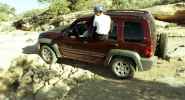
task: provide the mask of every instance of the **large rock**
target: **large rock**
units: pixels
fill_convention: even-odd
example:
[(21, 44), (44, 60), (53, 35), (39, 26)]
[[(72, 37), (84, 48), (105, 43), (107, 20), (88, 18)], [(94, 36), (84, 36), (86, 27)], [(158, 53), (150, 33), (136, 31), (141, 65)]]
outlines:
[(37, 16), (34, 16), (26, 18), (21, 19), (14, 22), (13, 25), (15, 28), (28, 31), (28, 30), (35, 29), (35, 30), (39, 27), (41, 27), (42, 32), (43, 31), (47, 30), (51, 28), (51, 26), (53, 27), (57, 27), (62, 25), (66, 25), (72, 22), (77, 18), (81, 16), (88, 15), (88, 14), (92, 14), (92, 11), (82, 11), (71, 13), (68, 14), (55, 16), (51, 14), (47, 13), (47, 11), (46, 11), (41, 14)]

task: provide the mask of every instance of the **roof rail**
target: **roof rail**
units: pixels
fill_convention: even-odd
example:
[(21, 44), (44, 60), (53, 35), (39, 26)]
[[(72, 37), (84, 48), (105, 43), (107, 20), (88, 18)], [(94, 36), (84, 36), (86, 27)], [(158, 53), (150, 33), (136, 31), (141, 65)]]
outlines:
[(133, 12), (146, 13), (150, 13), (148, 11), (142, 10), (135, 10), (131, 9), (129, 10), (107, 10), (107, 12)]

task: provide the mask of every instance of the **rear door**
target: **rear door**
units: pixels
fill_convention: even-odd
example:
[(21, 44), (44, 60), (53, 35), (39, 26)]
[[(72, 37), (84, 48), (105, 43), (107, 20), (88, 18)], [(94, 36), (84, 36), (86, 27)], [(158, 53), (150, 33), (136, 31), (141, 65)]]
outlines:
[(88, 59), (86, 59), (90, 61), (87, 61), (92, 63), (99, 64), (103, 64), (108, 52), (112, 49), (117, 48), (119, 48), (119, 45), (117, 41), (117, 24), (116, 22), (112, 20), (111, 29), (109, 33), (109, 38), (107, 40), (103, 40), (96, 38), (92, 37), (87, 40), (83, 41), (83, 46), (85, 47), (84, 49), (88, 55)]
[(147, 42), (149, 43), (148, 39), (149, 40), (150, 40), (149, 37), (150, 39), (148, 32), (149, 34), (148, 26), (147, 22), (145, 20), (141, 19), (138, 20), (134, 19), (126, 20), (128, 19), (123, 19), (122, 26), (122, 32), (124, 44), (123, 45), (124, 48), (127, 49), (138, 52), (142, 57), (144, 53), (146, 48), (147, 48)]

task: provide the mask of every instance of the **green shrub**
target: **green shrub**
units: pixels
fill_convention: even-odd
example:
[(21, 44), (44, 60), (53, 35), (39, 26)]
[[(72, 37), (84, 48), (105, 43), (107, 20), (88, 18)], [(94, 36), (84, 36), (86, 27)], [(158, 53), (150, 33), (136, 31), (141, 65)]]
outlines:
[(179, 2), (184, 0), (139, 0), (141, 1), (135, 0), (100, 0), (102, 1), (98, 0), (38, 0), (39, 2), (44, 3), (48, 3), (50, 5), (49, 8), (52, 13), (57, 14), (63, 14), (75, 11), (88, 10), (92, 9), (95, 5), (100, 3), (101, 4), (105, 6), (109, 9), (109, 8), (114, 9), (139, 9), (149, 7), (156, 5), (172, 3), (174, 3)]
[(26, 17), (31, 17), (36, 16), (40, 14), (45, 10), (43, 9), (33, 9), (28, 11), (27, 11), (22, 14), (21, 17), (25, 18)]
[(112, 8), (117, 9), (137, 9), (149, 7), (154, 5), (158, 3), (159, 2), (161, 1), (159, 0), (144, 0), (140, 1), (136, 0), (113, 0), (112, 4)]
[(15, 15), (15, 8), (8, 6), (10, 5), (0, 3), (0, 21), (7, 21), (10, 17), (10, 15)]
[(75, 11), (86, 10), (92, 8), (92, 5), (93, 1), (91, 0), (80, 0), (76, 1), (73, 5), (70, 5), (72, 10)]
[(8, 20), (8, 16), (9, 17), (6, 13), (1, 12), (3, 13), (0, 13), (0, 21), (4, 21)]
[(49, 9), (50, 13), (56, 15), (62, 14), (66, 14), (66, 13), (70, 12), (70, 10), (68, 6), (71, 5), (69, 4), (71, 3), (66, 0), (53, 0), (50, 4)]

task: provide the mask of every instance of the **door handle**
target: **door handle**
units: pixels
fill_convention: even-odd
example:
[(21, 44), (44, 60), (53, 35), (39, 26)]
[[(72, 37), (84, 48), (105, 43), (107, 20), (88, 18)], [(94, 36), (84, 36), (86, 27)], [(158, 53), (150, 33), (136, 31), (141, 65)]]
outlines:
[(114, 46), (118, 47), (120, 45), (117, 43), (115, 43)]
[(72, 46), (67, 46), (67, 48), (72, 48)]
[(83, 41), (83, 44), (87, 44), (89, 42), (87, 41)]

